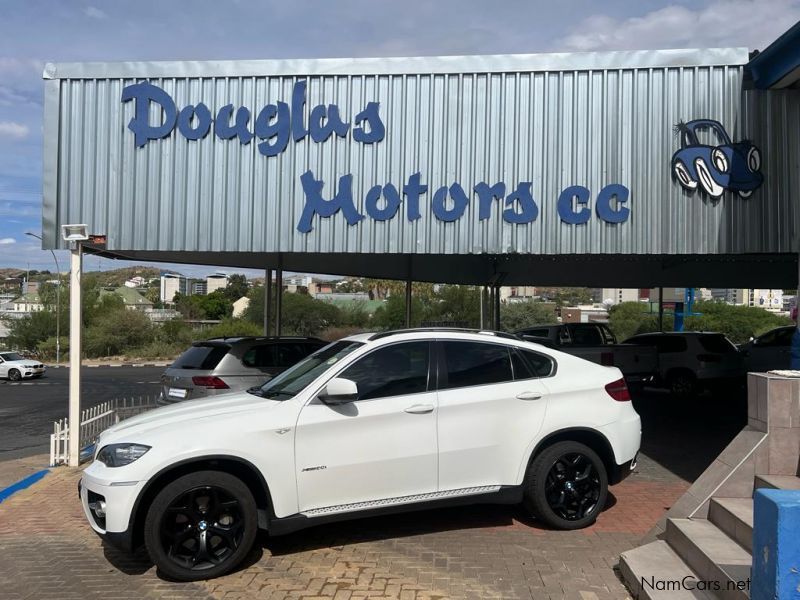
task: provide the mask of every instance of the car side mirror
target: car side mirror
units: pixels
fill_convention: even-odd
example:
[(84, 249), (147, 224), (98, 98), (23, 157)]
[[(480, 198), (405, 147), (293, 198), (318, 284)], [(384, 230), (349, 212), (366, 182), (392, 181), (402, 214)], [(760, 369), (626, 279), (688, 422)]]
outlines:
[(343, 378), (334, 378), (328, 382), (324, 389), (319, 395), (319, 399), (324, 403), (328, 405), (339, 405), (348, 403), (358, 399), (358, 388), (356, 382)]

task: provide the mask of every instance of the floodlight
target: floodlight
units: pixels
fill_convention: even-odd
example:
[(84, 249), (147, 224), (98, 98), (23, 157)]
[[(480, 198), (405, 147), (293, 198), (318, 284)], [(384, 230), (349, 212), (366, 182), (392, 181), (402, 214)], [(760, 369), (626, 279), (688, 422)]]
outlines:
[(88, 225), (84, 224), (69, 224), (65, 225), (62, 225), (62, 237), (64, 241), (71, 242), (85, 241), (89, 239), (88, 230)]

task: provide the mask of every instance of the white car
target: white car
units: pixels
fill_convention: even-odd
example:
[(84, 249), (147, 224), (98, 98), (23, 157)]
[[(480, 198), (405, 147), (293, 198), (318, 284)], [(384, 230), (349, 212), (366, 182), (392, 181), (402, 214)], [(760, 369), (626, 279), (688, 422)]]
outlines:
[(258, 528), (276, 536), (329, 521), (450, 504), (487, 503), (523, 503), (532, 515), (551, 527), (574, 530), (591, 524), (605, 505), (608, 485), (620, 481), (634, 468), (642, 430), (620, 371), (521, 340), (509, 334), (440, 329), (354, 335), (324, 347), (259, 388), (160, 408), (122, 422), (100, 435), (94, 462), (84, 471), (78, 491), (91, 528), (116, 545), (132, 550), (143, 542), (161, 573), (176, 580), (195, 580), (215, 577), (233, 569), (252, 548)]
[(0, 352), (0, 378), (6, 378), (12, 381), (18, 381), (23, 379), (36, 378), (42, 376), (46, 370), (46, 366), (37, 361), (27, 359), (15, 352)]

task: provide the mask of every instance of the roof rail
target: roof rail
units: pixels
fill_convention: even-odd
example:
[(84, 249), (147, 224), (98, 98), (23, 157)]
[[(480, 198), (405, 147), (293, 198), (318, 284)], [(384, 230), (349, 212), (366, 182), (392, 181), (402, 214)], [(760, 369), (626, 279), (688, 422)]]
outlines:
[(393, 330), (375, 333), (367, 339), (372, 341), (392, 336), (401, 334), (421, 332), (468, 333), (479, 334), (507, 339), (521, 339), (516, 334), (505, 332), (490, 330), (486, 330), (471, 328), (439, 327), (421, 327), (417, 328), (413, 328)]

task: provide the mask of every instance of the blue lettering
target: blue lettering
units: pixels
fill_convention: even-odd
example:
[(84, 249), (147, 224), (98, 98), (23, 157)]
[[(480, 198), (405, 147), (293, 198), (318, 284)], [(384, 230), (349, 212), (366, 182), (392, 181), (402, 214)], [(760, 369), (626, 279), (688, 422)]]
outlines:
[[(616, 224), (625, 222), (629, 217), (630, 209), (622, 205), (628, 202), (629, 191), (625, 186), (618, 184), (612, 184), (603, 188), (600, 192), (597, 198), (595, 207), (598, 217), (607, 222)], [(612, 200), (616, 197), (616, 208), (612, 208)]]
[(479, 195), (479, 220), (490, 219), (492, 204), (496, 199), (502, 199), (505, 195), (506, 188), (505, 183), (500, 182), (490, 187), (486, 182), (480, 182), (473, 187), (474, 191)]
[[(328, 105), (327, 111), (325, 105), (319, 105), (312, 110), (309, 123), (310, 129), (310, 134), (313, 141), (318, 143), (326, 141), (334, 131), (338, 137), (346, 137), (350, 127), (349, 123), (345, 123), (341, 120), (338, 107), (335, 105)], [(326, 122), (322, 124), (323, 118)]]
[[(259, 151), (266, 156), (275, 156), (283, 152), (287, 146), (290, 135), (290, 116), (289, 105), (280, 101), (277, 106), (271, 104), (264, 107), (257, 116), (255, 123), (255, 133), (261, 140), (270, 140), (274, 138), (274, 142), (265, 141), (258, 144)], [(271, 121), (277, 116), (275, 122)]]
[[(507, 222), (515, 224), (523, 224), (535, 221), (538, 216), (538, 208), (532, 195), (532, 182), (520, 182), (515, 191), (508, 195), (505, 201), (506, 208), (503, 212), (503, 219)], [(515, 208), (515, 202), (519, 209), (519, 213)]]
[[(170, 134), (175, 126), (177, 111), (172, 98), (162, 89), (147, 82), (142, 82), (123, 87), (121, 102), (135, 101), (135, 115), (128, 124), (128, 128), (134, 133), (136, 147), (143, 147), (148, 141), (163, 138)], [(151, 126), (149, 121), (151, 101), (157, 103), (163, 112), (163, 122), (157, 126)]]
[[(392, 219), (397, 214), (401, 201), (400, 196), (396, 187), (391, 183), (382, 188), (378, 185), (371, 188), (368, 192), (365, 199), (365, 203), (367, 214), (375, 220), (384, 221)], [(383, 192), (383, 196), (386, 201), (386, 206), (382, 209), (378, 209), (378, 204), (381, 194), (381, 188)]]
[[(569, 224), (583, 224), (587, 223), (591, 216), (591, 211), (586, 206), (589, 200), (591, 193), (588, 189), (582, 186), (571, 186), (562, 191), (557, 203), (557, 207), (558, 213), (562, 221)], [(582, 207), (576, 211), (573, 207), (573, 199), (576, 205)]]
[(306, 202), (297, 229), (304, 234), (311, 231), (314, 214), (327, 218), (332, 216), (341, 210), (348, 224), (353, 225), (365, 218), (357, 211), (353, 202), (352, 191), (352, 175), (348, 174), (339, 178), (338, 190), (332, 200), (325, 200), (322, 196), (323, 181), (315, 179), (313, 174), (309, 169), (301, 177), (301, 182), (306, 198)]
[(440, 220), (447, 222), (452, 222), (462, 217), (469, 202), (469, 199), (461, 186), (457, 183), (453, 183), (449, 188), (450, 196), (453, 201), (453, 206), (450, 210), (445, 207), (446, 203), (448, 188), (444, 186), (438, 189), (434, 194), (432, 202), (432, 209), (435, 216)]
[(403, 188), (403, 193), (406, 197), (407, 218), (411, 221), (419, 219), (421, 215), (419, 207), (421, 195), (427, 192), (428, 186), (420, 184), (421, 175), (418, 171), (410, 176), (407, 183)]
[[(379, 116), (379, 103), (375, 102), (369, 102), (366, 108), (357, 115), (354, 121), (359, 126), (353, 129), (353, 139), (358, 142), (368, 144), (379, 142), (384, 139), (385, 133), (385, 128)], [(361, 124), (365, 122), (369, 125), (369, 132)]]
[[(209, 132), (213, 121), (210, 110), (205, 104), (200, 103), (196, 106), (189, 105), (185, 107), (179, 112), (177, 120), (177, 125), (180, 132), (187, 140), (196, 140), (204, 138)], [(193, 128), (192, 123), (195, 116), (197, 119), (197, 126)]]
[(294, 141), (300, 141), (309, 133), (304, 124), (304, 118), (306, 98), (306, 90), (307, 82), (303, 80), (296, 82), (293, 88), (292, 99), (292, 106), (291, 110), (292, 118), (291, 128)]
[(231, 139), (238, 136), (240, 143), (244, 145), (249, 144), (254, 135), (247, 128), (250, 118), (250, 111), (244, 107), (240, 107), (236, 112), (234, 125), (230, 125), (230, 119), (233, 112), (233, 105), (229, 104), (219, 109), (215, 120), (214, 127), (216, 136), (224, 140)]

